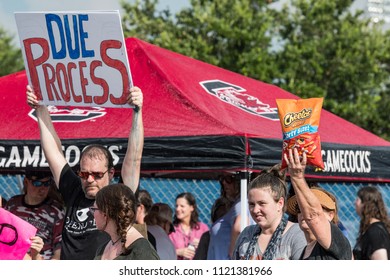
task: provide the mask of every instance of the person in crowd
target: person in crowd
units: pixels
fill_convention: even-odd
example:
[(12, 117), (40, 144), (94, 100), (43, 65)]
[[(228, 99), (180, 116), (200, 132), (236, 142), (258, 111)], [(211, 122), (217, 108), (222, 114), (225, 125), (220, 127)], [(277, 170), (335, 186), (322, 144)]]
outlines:
[(103, 243), (98, 249), (94, 260), (158, 260), (159, 257), (156, 251), (147, 239), (137, 230), (133, 226), (136, 219), (137, 203), (136, 198), (132, 190), (127, 186), (121, 183), (106, 186), (96, 194), (96, 198), (94, 204), (90, 209), (94, 216), (98, 230), (106, 232), (110, 236), (110, 240)]
[(298, 224), (287, 220), (287, 215), (285, 215), (287, 190), (285, 173), (280, 168), (280, 163), (268, 169), (264, 170), (248, 184), (248, 198), (249, 210), (252, 217), (256, 224), (247, 226), (239, 235), (236, 242), (232, 258), (238, 260), (257, 260), (290, 259), (295, 260), (299, 258), (306, 243), (304, 235)]
[[(231, 202), (229, 211), (224, 216), (213, 222), (210, 231), (210, 241), (207, 255), (207, 259), (212, 260), (226, 260), (231, 259), (234, 246), (237, 238), (241, 231), (241, 210), (240, 187), (240, 178), (235, 174), (225, 174), (220, 176), (219, 180), (221, 187), (221, 197), (225, 198)], [(249, 217), (246, 218), (249, 222)]]
[[(348, 232), (346, 228), (339, 218), (337, 224), (337, 225), (346, 237), (348, 238)], [(290, 221), (298, 223), (298, 215), (287, 212), (289, 217), (289, 219)], [(316, 182), (307, 182), (310, 189), (311, 188), (317, 188), (322, 189), (320, 185)], [(295, 192), (293, 187), (290, 187), (287, 199), (287, 201), (293, 196), (295, 195)], [(332, 194), (329, 195), (333, 196)]]
[(44, 242), (43, 248), (40, 252), (44, 260), (55, 260), (60, 259), (61, 245), (61, 234), (63, 227), (65, 210), (62, 201), (58, 199), (57, 189), (49, 173), (31, 170), (26, 170), (24, 180), (24, 194), (14, 196), (10, 198), (4, 208), (10, 212), (31, 224), (37, 228), (37, 234)]
[[(98, 245), (110, 239), (105, 232), (97, 230), (94, 218), (89, 209), (93, 204), (97, 192), (110, 184), (115, 172), (112, 155), (105, 146), (98, 144), (91, 144), (84, 148), (81, 154), (78, 173), (74, 172), (67, 162), (62, 150), (62, 145), (53, 125), (49, 112), (45, 105), (40, 105), (36, 95), (31, 86), (27, 86), (27, 103), (35, 109), (40, 133), (41, 144), (56, 185), (59, 189), (65, 202), (66, 209), (65, 220), (62, 237), (61, 259), (93, 259)], [(128, 141), (128, 146), (121, 170), (121, 177), (125, 185), (135, 192), (139, 183), (140, 169), (144, 140), (144, 133), (142, 117), (143, 93), (138, 87), (132, 87), (129, 91), (128, 104), (133, 105), (132, 126)]]
[(145, 232), (147, 237), (149, 241), (154, 247), (156, 250), (156, 242), (155, 238), (150, 232), (147, 227), (147, 225), (144, 220), (146, 216), (150, 210), (153, 204), (153, 201), (151, 196), (149, 192), (146, 190), (137, 189), (136, 193), (135, 193), (137, 200), (138, 204), (137, 205), (136, 224), (136, 228), (141, 231)]
[(390, 223), (386, 207), (380, 191), (374, 186), (369, 185), (363, 187), (358, 190), (355, 202), (355, 209), (360, 218), (360, 223), (358, 235), (353, 252), (354, 259), (361, 260), (390, 260)]
[[(225, 197), (220, 197), (218, 198), (217, 198), (212, 206), (211, 213), (211, 220), (212, 226), (220, 219), (230, 210), (232, 205), (232, 201)], [(203, 233), (200, 239), (195, 255), (193, 259), (196, 260), (207, 260), (208, 252), (210, 244), (210, 231), (212, 231), (212, 227), (210, 230)], [(222, 244), (226, 247), (227, 247), (226, 244)], [(223, 237), (222, 235), (221, 238)]]
[(177, 260), (176, 250), (174, 245), (170, 239), (169, 234), (175, 231), (172, 221), (173, 212), (171, 208), (168, 204), (164, 203), (155, 203), (151, 208), (148, 213), (145, 217), (145, 222), (147, 225), (148, 231), (155, 237), (156, 243), (157, 252), (161, 260)]
[(336, 198), (329, 192), (320, 188), (312, 188), (310, 189), (305, 179), (305, 173), (307, 158), (305, 153), (300, 157), (296, 148), (289, 150), (289, 153), (284, 156), (288, 166), (288, 170), (295, 195), (290, 198), (288, 202), (288, 212), (293, 215), (297, 215), (300, 227), (304, 232), (307, 244), (300, 258), (304, 260), (352, 260), (352, 250), (349, 242), (338, 226), (338, 211)]
[(145, 224), (144, 219), (145, 217), (148, 213), (153, 205), (153, 200), (150, 194), (147, 190), (143, 190), (139, 189), (138, 191), (137, 189), (136, 195), (138, 202), (136, 218), (136, 222), (139, 224)]
[(188, 192), (180, 193), (176, 198), (176, 209), (173, 222), (175, 231), (169, 234), (169, 236), (175, 246), (178, 260), (192, 260), (194, 256), (199, 243), (201, 237), (203, 233), (209, 230), (208, 226), (204, 223), (200, 221), (195, 198), (192, 194)]
[[(39, 253), (42, 251), (44, 244), (44, 242), (42, 238), (37, 235), (30, 237), (31, 243), (29, 251), (26, 254), (23, 259), (24, 260), (42, 260), (43, 258), (41, 254)], [(5, 209), (4, 207), (8, 201), (4, 199), (0, 205), (0, 208), (4, 208)], [(1, 230), (0, 232), (1, 234)]]

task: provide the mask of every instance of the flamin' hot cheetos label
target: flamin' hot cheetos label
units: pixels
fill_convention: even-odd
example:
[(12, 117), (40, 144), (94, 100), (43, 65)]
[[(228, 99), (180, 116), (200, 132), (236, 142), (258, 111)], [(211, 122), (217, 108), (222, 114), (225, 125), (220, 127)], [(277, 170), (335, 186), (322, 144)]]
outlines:
[(284, 154), (288, 152), (289, 149), (297, 148), (299, 154), (301, 155), (305, 152), (307, 156), (307, 164), (324, 170), (324, 164), (322, 158), (320, 137), (318, 131), (321, 110), (323, 102), (323, 98), (312, 98), (308, 99), (300, 99), (296, 100), (292, 99), (276, 99), (280, 121), (282, 126), (283, 136), (282, 168), (288, 167), (284, 159)]

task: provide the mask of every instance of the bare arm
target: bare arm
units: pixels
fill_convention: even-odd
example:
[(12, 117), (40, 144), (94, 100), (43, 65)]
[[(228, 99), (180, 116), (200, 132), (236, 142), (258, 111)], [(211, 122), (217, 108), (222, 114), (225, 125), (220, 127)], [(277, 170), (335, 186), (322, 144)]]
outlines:
[(304, 152), (302, 160), (300, 160), (297, 149), (295, 147), (294, 150), (289, 150), (289, 156), (285, 155), (286, 163), (287, 161), (291, 181), (295, 192), (298, 204), (304, 219), (317, 240), (317, 241), (323, 248), (328, 249), (331, 244), (331, 229), (329, 221), (325, 215), (321, 205), (317, 197), (311, 191), (304, 177), (304, 174), (306, 166), (306, 155)]
[(30, 86), (27, 86), (27, 102), (30, 106), (36, 110), (38, 122), (40, 133), (41, 145), (50, 168), (54, 179), (57, 186), (59, 185), (59, 181), (61, 172), (65, 164), (67, 163), (62, 150), (61, 142), (54, 128), (50, 115), (46, 106), (44, 105), (38, 105), (38, 101), (36, 96), (33, 90)]
[(383, 249), (379, 249), (373, 252), (373, 253), (370, 257), (371, 260), (388, 260), (387, 251), (386, 249), (382, 248)]
[(133, 112), (132, 125), (129, 137), (127, 150), (123, 163), (121, 172), (123, 183), (131, 188), (134, 193), (137, 190), (139, 182), (140, 176), (141, 163), (144, 141), (144, 131), (142, 115), (143, 95), (141, 90), (137, 87), (130, 88), (130, 94), (128, 99), (128, 103), (136, 106), (136, 108)]

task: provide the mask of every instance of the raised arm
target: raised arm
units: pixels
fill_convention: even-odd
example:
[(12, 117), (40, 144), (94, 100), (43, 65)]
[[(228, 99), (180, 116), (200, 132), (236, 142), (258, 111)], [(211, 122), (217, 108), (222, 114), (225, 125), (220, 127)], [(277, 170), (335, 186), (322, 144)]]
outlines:
[(59, 181), (61, 172), (65, 164), (67, 163), (62, 150), (61, 142), (54, 128), (50, 115), (46, 106), (44, 105), (39, 105), (37, 98), (33, 90), (30, 86), (27, 86), (27, 93), (26, 91), (28, 105), (36, 110), (38, 124), (40, 131), (40, 135), (41, 145), (50, 168), (54, 179), (57, 186), (59, 185)]
[(317, 241), (323, 248), (328, 249), (331, 244), (331, 228), (330, 223), (323, 210), (319, 200), (310, 189), (305, 179), (306, 157), (306, 153), (303, 153), (302, 159), (301, 161), (297, 150), (295, 147), (293, 150), (289, 150), (289, 156), (285, 155), (285, 159), (288, 165), (288, 168), (292, 185), (294, 189), (299, 207), (305, 221), (316, 238)]
[(143, 97), (142, 91), (138, 87), (134, 87), (130, 89), (130, 94), (128, 99), (128, 103), (136, 106), (133, 112), (132, 125), (128, 141), (128, 145), (125, 157), (123, 163), (121, 173), (123, 183), (131, 188), (134, 193), (137, 189), (139, 184), (140, 175), (141, 163), (144, 141), (144, 131), (142, 115)]

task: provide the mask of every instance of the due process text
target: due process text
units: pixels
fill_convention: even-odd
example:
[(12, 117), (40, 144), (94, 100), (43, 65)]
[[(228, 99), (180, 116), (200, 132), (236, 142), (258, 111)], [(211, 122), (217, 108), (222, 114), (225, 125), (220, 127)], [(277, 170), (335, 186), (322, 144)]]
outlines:
[[(112, 54), (121, 49), (123, 44), (118, 40), (102, 40), (97, 51), (88, 48), (88, 42), (89, 34), (86, 29), (85, 25), (89, 19), (88, 14), (78, 14), (70, 16), (66, 15), (61, 16), (49, 13), (45, 14), (46, 26), (49, 40), (42, 38), (34, 37), (23, 40), (23, 45), (25, 50), (27, 66), (34, 89), (38, 96), (42, 101), (42, 93), (46, 92), (48, 101), (62, 101), (67, 102), (71, 101), (77, 104), (93, 104), (102, 105), (109, 100), (112, 104), (121, 105), (126, 103), (126, 92), (130, 86), (128, 71), (125, 64), (120, 60), (115, 58)], [(110, 79), (104, 76), (103, 71), (98, 70), (103, 66), (112, 68), (122, 81), (122, 92), (118, 93), (111, 92), (110, 85)], [(88, 92), (88, 85), (96, 85), (99, 90), (99, 94)], [(38, 83), (40, 75), (43, 76), (44, 83)], [(46, 89), (40, 88), (43, 84)]]

